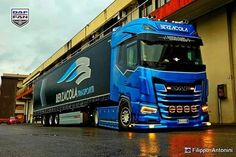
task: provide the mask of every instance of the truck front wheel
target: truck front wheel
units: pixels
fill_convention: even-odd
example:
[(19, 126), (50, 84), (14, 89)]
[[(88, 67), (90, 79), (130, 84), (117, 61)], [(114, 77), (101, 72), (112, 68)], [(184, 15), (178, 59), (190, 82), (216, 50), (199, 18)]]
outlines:
[(123, 130), (128, 129), (128, 128), (131, 123), (131, 111), (129, 105), (129, 101), (127, 100), (121, 99), (119, 105), (119, 129)]

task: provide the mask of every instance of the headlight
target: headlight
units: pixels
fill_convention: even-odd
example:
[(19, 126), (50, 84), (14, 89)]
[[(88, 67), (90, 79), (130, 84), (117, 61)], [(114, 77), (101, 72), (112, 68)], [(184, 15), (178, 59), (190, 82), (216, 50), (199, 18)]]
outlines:
[(204, 112), (208, 112), (208, 105), (203, 105), (202, 108), (203, 113)]
[(146, 106), (142, 106), (140, 112), (143, 114), (148, 114), (157, 113), (157, 108), (150, 107)]

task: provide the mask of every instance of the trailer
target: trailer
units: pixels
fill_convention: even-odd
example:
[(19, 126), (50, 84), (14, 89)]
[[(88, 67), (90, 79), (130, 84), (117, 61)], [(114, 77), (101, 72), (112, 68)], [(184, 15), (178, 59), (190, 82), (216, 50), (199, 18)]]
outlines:
[[(109, 81), (110, 83), (110, 44), (109, 42), (111, 35), (108, 35), (98, 42), (94, 44), (88, 48), (78, 53), (71, 59), (67, 61), (63, 64), (40, 77), (35, 81), (34, 86), (34, 92), (33, 96), (34, 102), (34, 116), (42, 116), (42, 123), (45, 125), (51, 125), (58, 124), (60, 119), (61, 124), (64, 124), (62, 119), (76, 117), (78, 121), (78, 124), (82, 122), (81, 118), (88, 120), (88, 115), (92, 115), (91, 110), (94, 110), (98, 103), (106, 103), (109, 99), (110, 91)], [(85, 117), (79, 115), (83, 112)], [(76, 111), (84, 110), (81, 112), (76, 112)], [(69, 113), (74, 111), (74, 114)]]
[(34, 106), (34, 116), (41, 119), (43, 126), (52, 126), (62, 124), (81, 124), (121, 129), (135, 128), (140, 129), (163, 128), (197, 127), (210, 126), (208, 111), (207, 99), (208, 93), (208, 82), (206, 76), (206, 70), (205, 66), (202, 62), (200, 48), (202, 41), (191, 24), (181, 23), (171, 23), (151, 20), (153, 19), (142, 18), (132, 21), (125, 25), (120, 27), (114, 28), (113, 32), (100, 39), (85, 49), (76, 53), (73, 57), (62, 64), (44, 74), (34, 81), (34, 90), (33, 94)]

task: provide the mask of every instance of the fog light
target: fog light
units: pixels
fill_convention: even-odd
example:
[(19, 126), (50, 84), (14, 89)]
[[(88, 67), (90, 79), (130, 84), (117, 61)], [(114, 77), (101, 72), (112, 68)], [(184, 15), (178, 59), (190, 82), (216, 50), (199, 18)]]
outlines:
[(206, 123), (207, 126), (211, 126), (211, 123), (209, 122)]
[(195, 87), (190, 87), (190, 90), (194, 91), (195, 89)]
[(155, 125), (149, 125), (149, 128), (155, 128)]
[(203, 105), (202, 108), (203, 113), (204, 112), (208, 112), (208, 105)]
[(146, 106), (143, 106), (140, 111), (142, 114), (148, 114), (157, 113), (157, 108), (150, 107)]

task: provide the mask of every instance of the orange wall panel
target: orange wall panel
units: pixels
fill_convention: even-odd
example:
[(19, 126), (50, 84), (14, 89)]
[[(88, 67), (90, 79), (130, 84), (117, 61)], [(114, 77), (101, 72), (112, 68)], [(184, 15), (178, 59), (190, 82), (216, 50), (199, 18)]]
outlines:
[(155, 16), (155, 19), (162, 19), (184, 7), (193, 2), (195, 0), (172, 0), (169, 2), (157, 9), (153, 12), (152, 11), (151, 16)]

